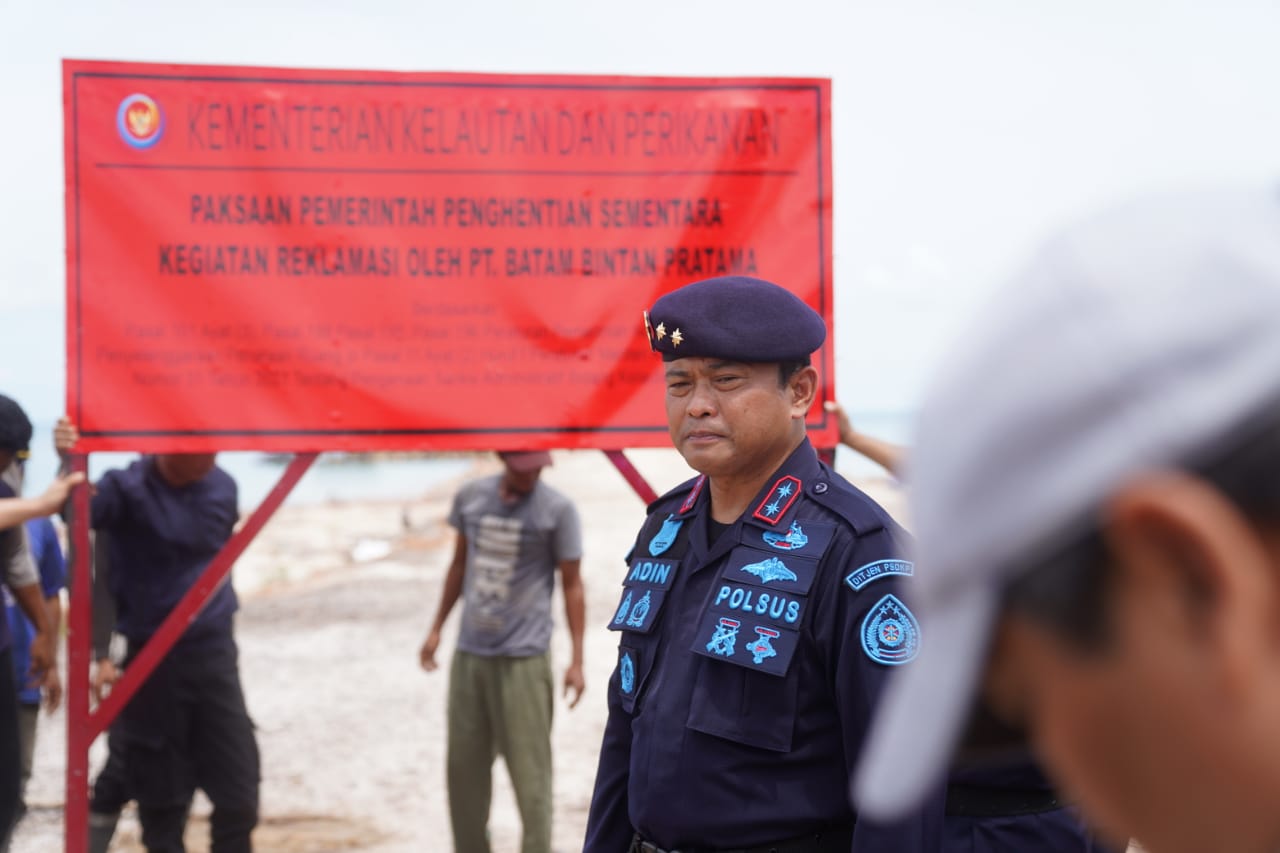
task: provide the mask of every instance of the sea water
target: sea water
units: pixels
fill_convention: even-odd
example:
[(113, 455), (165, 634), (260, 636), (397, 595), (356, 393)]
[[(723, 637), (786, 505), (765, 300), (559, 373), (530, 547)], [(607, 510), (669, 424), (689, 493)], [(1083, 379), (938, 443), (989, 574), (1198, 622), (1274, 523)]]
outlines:
[[(474, 465), (475, 454), (461, 453), (406, 458), (366, 456), (321, 456), (289, 495), (286, 505), (307, 505), (346, 501), (391, 501), (416, 499), (438, 485), (463, 475)], [(259, 504), (282, 475), (285, 465), (280, 455), (239, 451), (218, 453), (218, 464), (238, 481), (241, 508), (248, 511)], [(36, 424), (25, 476), (25, 493), (34, 495), (45, 488), (58, 468), (52, 445), (52, 424)], [(911, 412), (851, 412), (851, 418), (858, 431), (900, 444), (908, 443), (912, 421)], [(846, 448), (839, 449), (836, 469), (849, 478), (886, 475), (880, 466)], [(103, 452), (90, 455), (90, 476), (94, 481), (109, 469), (124, 467), (139, 457), (137, 453)]]
[[(474, 465), (475, 455), (461, 453), (403, 458), (388, 458), (344, 455), (326, 457), (322, 454), (295, 487), (286, 500), (286, 505), (309, 505), (340, 501), (393, 501), (419, 498), (437, 485), (462, 475)], [(286, 468), (286, 460), (279, 455), (240, 451), (225, 451), (218, 454), (218, 464), (237, 481), (241, 509), (247, 511), (257, 506), (276, 484)], [(58, 464), (52, 443), (52, 424), (36, 424), (31, 446), (31, 456), (26, 465), (24, 492), (37, 495), (52, 480)], [(125, 467), (140, 456), (133, 452), (101, 452), (90, 455), (90, 478), (95, 481), (108, 470)]]
[[(906, 447), (910, 445), (915, 413), (892, 411), (850, 411), (850, 418), (854, 427), (861, 433)], [(836, 469), (849, 479), (865, 477), (887, 476), (886, 471), (876, 463), (842, 445), (837, 451)]]

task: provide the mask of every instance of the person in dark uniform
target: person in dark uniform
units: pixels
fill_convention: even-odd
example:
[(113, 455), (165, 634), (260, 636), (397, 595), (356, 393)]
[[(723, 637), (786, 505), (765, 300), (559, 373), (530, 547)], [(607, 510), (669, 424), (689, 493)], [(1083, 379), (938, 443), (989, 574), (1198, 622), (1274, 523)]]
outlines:
[(903, 554), (909, 538), (879, 505), (820, 462), (805, 435), (805, 418), (817, 396), (817, 373), (808, 360), (825, 339), (826, 328), (818, 314), (783, 288), (757, 279), (730, 277), (694, 283), (660, 298), (646, 317), (648, 340), (665, 361), (667, 411), (672, 442), (700, 476), (656, 500), (628, 558), (624, 584), (608, 627), (620, 633), (618, 662), (609, 686), (609, 712), (586, 834), (587, 853), (659, 853), (663, 851), (833, 851), (1079, 853), (1094, 846), (1032, 765), (937, 779), (922, 807), (890, 823), (859, 820), (849, 802), (847, 778), (858, 760), (872, 705), (888, 672), (909, 668), (928, 635), (905, 602), (915, 567)]
[[(238, 853), (251, 850), (251, 833), (258, 820), (259, 753), (240, 683), (232, 620), (239, 603), (228, 581), (212, 597), (110, 727), (108, 764), (95, 782), (91, 806), (92, 847), (104, 848), (121, 805), (136, 798), (144, 845), (152, 853), (184, 850), (183, 835), (194, 789), (203, 789), (213, 805), (210, 826), (212, 853)], [(239, 515), (235, 481), (215, 464), (215, 454), (162, 454), (143, 457), (123, 470), (108, 471), (99, 481), (90, 506), (93, 529), (106, 532), (107, 580), (117, 610), (115, 628), (127, 640), (126, 668), (230, 537)], [(74, 424), (64, 417), (55, 427), (55, 445), (61, 454), (70, 452), (78, 437)], [(109, 659), (99, 661), (99, 681), (111, 682), (114, 668)]]
[(609, 711), (586, 833), (587, 853), (642, 851), (905, 851), (935, 849), (940, 828), (941, 795), (916, 816), (888, 827), (857, 822), (847, 796), (847, 777), (858, 756), (870, 707), (886, 671), (912, 663), (923, 631), (901, 596), (913, 566), (901, 556), (900, 529), (878, 505), (819, 462), (805, 434), (805, 419), (818, 393), (818, 375), (808, 360), (827, 335), (820, 316), (787, 290), (762, 280), (731, 276), (694, 283), (661, 297), (646, 316), (648, 340), (665, 361), (666, 405), (672, 442), (699, 475), (654, 502), (633, 548), (610, 628), (619, 632), (618, 662), (608, 688)]

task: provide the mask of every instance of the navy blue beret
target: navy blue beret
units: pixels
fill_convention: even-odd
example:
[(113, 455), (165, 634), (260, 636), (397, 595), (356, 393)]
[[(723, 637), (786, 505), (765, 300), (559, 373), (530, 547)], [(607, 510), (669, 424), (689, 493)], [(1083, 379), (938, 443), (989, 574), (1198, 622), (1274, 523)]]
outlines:
[(793, 293), (773, 283), (745, 276), (725, 276), (691, 283), (660, 297), (645, 315), (646, 330), (652, 350), (662, 354), (665, 361), (688, 357), (708, 357), (748, 363), (803, 361), (822, 345), (828, 332), (821, 316)]

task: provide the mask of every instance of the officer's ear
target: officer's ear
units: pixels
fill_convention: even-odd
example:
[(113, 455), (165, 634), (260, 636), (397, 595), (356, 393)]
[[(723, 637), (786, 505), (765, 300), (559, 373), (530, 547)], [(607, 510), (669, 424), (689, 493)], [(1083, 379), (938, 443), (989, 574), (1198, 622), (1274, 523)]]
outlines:
[(802, 420), (806, 417), (816, 398), (818, 379), (816, 369), (809, 364), (793, 373), (788, 382), (786, 392), (790, 399), (792, 419)]
[(1258, 683), (1257, 664), (1280, 660), (1280, 581), (1272, 566), (1267, 545), (1254, 526), (1228, 498), (1204, 480), (1179, 472), (1153, 472), (1127, 483), (1109, 500), (1104, 515), (1105, 536), (1118, 582), (1114, 600), (1117, 605), (1112, 624), (1143, 622), (1155, 638), (1155, 647), (1201, 669), (1195, 676), (1214, 688), (1225, 702), (1239, 697)]

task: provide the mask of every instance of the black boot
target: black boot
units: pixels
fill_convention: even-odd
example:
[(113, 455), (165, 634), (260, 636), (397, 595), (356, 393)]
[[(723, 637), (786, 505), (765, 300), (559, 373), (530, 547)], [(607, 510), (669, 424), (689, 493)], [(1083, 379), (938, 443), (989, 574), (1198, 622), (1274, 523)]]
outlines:
[(116, 828), (120, 813), (104, 814), (90, 811), (89, 826), (88, 853), (107, 853)]

